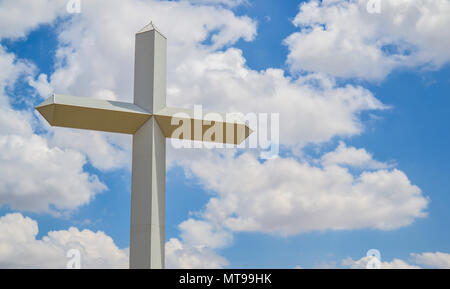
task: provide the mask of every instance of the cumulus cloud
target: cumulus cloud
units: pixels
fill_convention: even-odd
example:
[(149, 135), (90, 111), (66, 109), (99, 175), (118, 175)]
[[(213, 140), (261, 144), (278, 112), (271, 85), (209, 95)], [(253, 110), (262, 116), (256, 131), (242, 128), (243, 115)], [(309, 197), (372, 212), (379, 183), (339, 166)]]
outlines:
[(165, 250), (166, 256), (166, 267), (174, 269), (219, 269), (230, 264), (224, 257), (219, 255), (214, 251), (210, 248), (200, 246), (184, 245), (180, 240), (176, 238), (171, 238), (166, 244)]
[[(34, 220), (19, 213), (14, 213), (0, 217), (0, 268), (56, 268), (65, 269), (70, 258), (67, 257), (69, 250), (75, 249), (80, 251), (81, 268), (87, 269), (92, 268), (129, 268), (129, 254), (128, 249), (119, 249), (112, 238), (101, 231), (82, 230), (72, 227), (67, 230), (51, 231), (45, 236), (40, 239), (36, 239), (39, 232), (38, 223)], [(230, 264), (227, 260), (213, 251), (211, 247), (203, 246), (188, 238), (182, 241), (173, 237), (166, 244), (166, 268), (222, 268)], [(189, 226), (196, 226), (191, 221)], [(202, 233), (209, 234), (204, 229)]]
[(82, 171), (86, 161), (85, 157), (78, 152), (49, 147), (45, 139), (36, 135), (27, 136), (9, 135), (1, 135), (0, 140), (0, 205), (8, 204), (12, 209), (39, 212), (56, 212), (50, 208), (54, 207), (57, 211), (64, 210), (71, 210), (88, 203), (96, 194), (105, 190), (106, 186), (100, 182), (96, 176)]
[(46, 96), (50, 96), (53, 92), (53, 91), (48, 81), (48, 76), (45, 74), (40, 74), (37, 78), (37, 79), (32, 78), (34, 77), (29, 77), (28, 80), (28, 84), (35, 89), (38, 94), (39, 95), (44, 97)]
[(371, 80), (382, 80), (394, 69), (403, 68), (424, 67), (428, 69), (436, 69), (447, 63), (450, 59), (450, 34), (446, 27), (450, 26), (450, 2), (446, 0), (418, 0), (382, 1), (381, 14), (370, 14), (367, 9), (367, 0), (327, 0), (323, 1), (311, 0), (300, 5), (300, 11), (292, 22), (301, 30), (287, 37), (285, 42), (290, 51), (287, 61), (293, 71), (315, 71), (327, 73), (334, 76), (356, 78)]
[(14, 54), (8, 53), (4, 47), (0, 45), (0, 100), (0, 107), (9, 108), (10, 101), (5, 94), (5, 88), (11, 88), (20, 76), (31, 72), (33, 68), (24, 61), (20, 61), (16, 59)]
[[(82, 230), (72, 227), (67, 230), (51, 231), (45, 236), (40, 239), (35, 238), (39, 233), (38, 222), (17, 212), (0, 217), (0, 268), (66, 268), (68, 260), (67, 252), (72, 249), (80, 250), (82, 268), (128, 268), (128, 249), (121, 249), (116, 246), (111, 238), (103, 232), (99, 231)], [(224, 243), (208, 242), (210, 247), (199, 245), (199, 240), (196, 235), (194, 240), (188, 238), (182, 241), (173, 237), (166, 244), (166, 264), (168, 268), (222, 268), (230, 264), (227, 260), (213, 251), (212, 247), (220, 246)], [(395, 258), (391, 261), (382, 261), (381, 268), (386, 269), (419, 269), (421, 264), (427, 268), (449, 268), (450, 254), (440, 252), (412, 253), (410, 262)], [(369, 259), (365, 257), (355, 260), (349, 257), (341, 261), (340, 265), (346, 268), (359, 269), (365, 269)], [(215, 235), (214, 230), (206, 229), (204, 222), (186, 221), (187, 226), (179, 226), (184, 230), (188, 227), (199, 226), (203, 234), (207, 237), (211, 234)]]
[[(237, 154), (220, 150), (216, 151), (187, 150), (170, 148), (168, 153), (171, 165), (181, 165), (185, 168), (187, 176), (195, 178), (205, 189), (215, 193), (204, 209), (196, 214), (197, 219), (189, 219), (180, 225), (180, 239), (171, 240), (171, 245), (179, 248), (169, 261), (185, 268), (192, 266), (196, 267), (206, 254), (215, 254), (213, 260), (224, 258), (214, 252), (232, 244), (232, 233), (241, 232), (260, 232), (286, 236), (318, 230), (346, 230), (368, 228), (383, 230), (390, 230), (409, 225), (416, 219), (426, 216), (426, 210), (429, 200), (418, 187), (412, 184), (405, 174), (391, 165), (375, 160), (367, 150), (347, 146), (342, 141), (336, 149), (311, 162), (290, 158), (279, 158), (262, 162), (253, 154), (248, 152)], [(401, 267), (402, 263), (395, 260), (383, 266)], [(352, 169), (359, 168), (357, 173)]]
[(170, 239), (166, 244), (166, 264), (168, 268), (192, 269), (207, 268), (222, 268), (230, 264), (228, 260), (216, 252), (216, 250), (230, 245), (232, 241), (232, 234), (221, 226), (206, 221), (200, 220), (189, 219), (178, 225), (181, 232), (180, 239), (176, 238)]
[(66, 1), (54, 0), (37, 0), (33, 1), (21, 0), (5, 0), (0, 3), (0, 38), (16, 38), (25, 37), (27, 33), (34, 29), (37, 26), (41, 24), (46, 24), (53, 21), (56, 17), (66, 11)]
[(364, 170), (358, 174), (352, 174), (348, 168), (337, 165), (316, 166), (289, 158), (276, 158), (262, 163), (252, 153), (244, 153), (237, 156), (231, 153), (221, 155), (209, 153), (205, 155), (198, 155), (195, 162), (188, 161), (184, 164), (207, 190), (215, 191), (217, 195), (211, 198), (202, 214), (205, 219), (233, 231), (247, 231), (289, 235), (318, 230), (340, 230), (368, 228), (391, 230), (411, 224), (415, 219), (426, 216), (425, 210), (429, 201), (417, 186), (413, 185), (404, 173), (397, 169)]
[(248, 0), (186, 0), (188, 1), (195, 4), (201, 4), (220, 5), (224, 5), (230, 7), (234, 7), (244, 3), (248, 3)]
[(190, 58), (183, 61), (176, 69), (173, 85), (177, 85), (172, 98), (177, 100), (178, 105), (190, 106), (194, 104), (202, 104), (209, 110), (250, 113), (248, 112), (279, 113), (280, 117), (280, 144), (302, 146), (308, 143), (319, 143), (327, 141), (336, 136), (346, 136), (358, 134), (363, 131), (363, 126), (359, 118), (361, 113), (372, 110), (381, 110), (386, 108), (372, 93), (363, 87), (350, 85), (342, 86), (337, 85), (334, 79), (322, 74), (309, 74), (295, 79), (285, 75), (284, 71), (279, 69), (268, 69), (260, 71), (250, 70), (245, 64), (245, 60), (240, 50), (230, 48), (223, 52), (212, 53), (202, 58)]
[(446, 269), (450, 269), (450, 254), (441, 252), (427, 252), (419, 254), (417, 253), (412, 253), (411, 256), (413, 260), (417, 263), (427, 267), (436, 268)]
[[(381, 262), (380, 266), (381, 265), (380, 269), (420, 269), (420, 267), (419, 266), (411, 265), (404, 261), (400, 259), (393, 259), (393, 260), (389, 262), (385, 261)], [(342, 266), (352, 269), (366, 269), (367, 265), (367, 264), (370, 260), (370, 258), (368, 257), (364, 257), (358, 260), (353, 260), (351, 257), (344, 259), (341, 263)]]
[[(202, 57), (208, 51), (214, 50), (234, 43), (240, 39), (251, 40), (256, 34), (256, 23), (246, 16), (236, 16), (229, 10), (213, 6), (192, 5), (188, 2), (150, 1), (126, 1), (114, 0), (105, 5), (103, 1), (94, 0), (83, 3), (83, 13), (64, 26), (59, 35), (60, 46), (57, 52), (57, 70), (50, 76), (50, 83), (54, 89), (60, 93), (70, 93), (81, 96), (96, 97), (106, 90), (113, 92), (113, 97), (122, 100), (132, 101), (134, 65), (134, 34), (152, 20), (169, 40), (168, 44), (169, 80), (174, 69), (182, 60), (193, 56)], [(201, 44), (207, 40), (209, 44)], [(95, 62), (91, 61), (95, 57)]]
[(0, 45), (0, 100), (1, 104), (0, 109), (0, 206), (8, 205), (15, 210), (23, 210), (37, 212), (46, 212), (57, 213), (61, 211), (71, 210), (88, 203), (97, 194), (105, 190), (106, 186), (100, 182), (96, 176), (83, 172), (83, 167), (86, 163), (85, 156), (74, 150), (58, 148), (50, 145), (44, 137), (33, 133), (33, 121), (32, 114), (28, 111), (15, 110), (11, 107), (9, 98), (6, 94), (6, 90), (14, 85), (19, 77), (23, 75), (29, 75), (33, 69), (25, 63), (15, 59), (14, 55), (6, 53)]
[(344, 142), (341, 141), (335, 151), (329, 152), (325, 154), (321, 157), (321, 161), (324, 166), (339, 165), (346, 165), (352, 167), (366, 169), (385, 169), (390, 167), (392, 165), (381, 162), (374, 160), (371, 154), (364, 149), (359, 149), (352, 147), (347, 147)]
[[(410, 260), (406, 261), (396, 258), (389, 262), (385, 261), (381, 262), (381, 269), (416, 269), (425, 268), (446, 269), (450, 269), (450, 254), (441, 252), (425, 252), (423, 253), (410, 253)], [(367, 264), (370, 260), (368, 257), (364, 257), (358, 260), (354, 260), (349, 257), (341, 261), (342, 266), (353, 269), (362, 269), (366, 268)]]
[(181, 237), (185, 243), (195, 246), (202, 246), (212, 248), (220, 248), (230, 244), (232, 240), (232, 236), (229, 232), (225, 231), (220, 227), (214, 227), (214, 225), (208, 222), (197, 220), (192, 219), (188, 219), (179, 225), (181, 232), (180, 238)]
[(73, 129), (61, 128), (53, 128), (48, 130), (48, 136), (49, 141), (53, 146), (62, 148), (75, 150), (85, 154), (92, 165), (101, 170), (106, 171), (126, 167), (124, 168), (131, 169), (131, 136), (127, 135), (112, 134), (92, 131), (85, 131)]
[(20, 214), (16, 213), (6, 215), (0, 218), (0, 268), (65, 268), (69, 260), (66, 256), (67, 252), (72, 249), (79, 250), (81, 259), (81, 268), (128, 268), (128, 251), (117, 247), (111, 237), (100, 231), (96, 232), (85, 230), (81, 231), (74, 227), (67, 230), (51, 231), (41, 239), (36, 238), (39, 230), (37, 222)]

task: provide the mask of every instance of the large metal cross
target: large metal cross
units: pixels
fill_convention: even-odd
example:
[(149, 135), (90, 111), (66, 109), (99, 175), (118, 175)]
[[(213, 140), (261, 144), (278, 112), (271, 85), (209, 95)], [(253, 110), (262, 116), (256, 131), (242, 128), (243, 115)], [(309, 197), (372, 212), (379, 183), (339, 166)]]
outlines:
[(231, 144), (240, 144), (252, 132), (244, 122), (236, 119), (226, 122), (225, 116), (207, 120), (190, 110), (166, 107), (166, 63), (167, 39), (151, 23), (136, 34), (135, 58), (134, 103), (128, 103), (60, 95), (53, 95), (36, 108), (50, 125), (64, 127), (130, 134), (133, 136), (131, 213), (130, 244), (130, 268), (164, 268), (165, 258), (164, 250), (165, 242), (165, 179), (166, 137)]

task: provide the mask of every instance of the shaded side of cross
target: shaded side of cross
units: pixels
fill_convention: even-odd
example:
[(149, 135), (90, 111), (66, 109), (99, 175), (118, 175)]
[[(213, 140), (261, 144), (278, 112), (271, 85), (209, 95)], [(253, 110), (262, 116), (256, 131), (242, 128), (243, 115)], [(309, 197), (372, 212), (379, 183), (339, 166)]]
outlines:
[[(213, 121), (206, 121), (189, 110), (166, 107), (166, 62), (167, 40), (151, 23), (136, 34), (135, 59), (134, 103), (128, 103), (60, 95), (53, 95), (36, 108), (51, 126), (55, 126), (129, 134), (133, 135), (130, 246), (130, 268), (164, 268), (165, 224), (165, 190), (166, 158), (166, 138), (175, 137), (175, 138), (235, 144), (241, 143), (252, 132), (244, 122), (236, 119), (227, 123), (223, 117)], [(179, 126), (189, 124), (183, 133), (176, 133)], [(212, 127), (219, 128), (215, 134), (205, 134)]]

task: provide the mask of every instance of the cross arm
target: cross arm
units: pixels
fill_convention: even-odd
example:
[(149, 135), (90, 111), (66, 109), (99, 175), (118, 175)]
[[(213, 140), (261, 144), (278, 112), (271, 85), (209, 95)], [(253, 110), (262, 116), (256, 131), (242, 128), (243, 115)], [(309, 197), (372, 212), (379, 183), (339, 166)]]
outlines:
[(198, 116), (195, 110), (167, 107), (155, 113), (154, 116), (158, 123), (163, 133), (166, 138), (173, 138), (190, 140), (214, 142), (228, 144), (240, 144), (253, 132), (246, 124), (242, 117), (236, 114), (210, 113), (201, 113)]
[(135, 104), (129, 103), (95, 99), (54, 94), (38, 106), (36, 108), (44, 118), (48, 121), (50, 125), (55, 126), (83, 129), (130, 134), (134, 134), (152, 115)]
[(202, 113), (198, 116), (194, 110), (166, 107), (153, 115), (135, 104), (130, 103), (54, 94), (35, 108), (53, 126), (93, 130), (118, 133), (133, 134), (148, 120), (154, 116), (165, 137), (201, 141), (231, 144), (240, 144), (253, 132), (238, 115), (218, 113)]

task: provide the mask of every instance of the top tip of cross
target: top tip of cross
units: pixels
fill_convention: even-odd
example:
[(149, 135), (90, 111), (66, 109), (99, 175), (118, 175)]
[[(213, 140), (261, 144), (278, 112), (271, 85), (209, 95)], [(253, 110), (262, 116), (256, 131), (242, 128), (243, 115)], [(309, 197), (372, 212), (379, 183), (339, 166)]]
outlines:
[(151, 31), (153, 31), (153, 30), (157, 32), (162, 36), (165, 38), (166, 38), (164, 34), (154, 25), (152, 21), (144, 27), (139, 31), (138, 30), (137, 34), (148, 32)]

